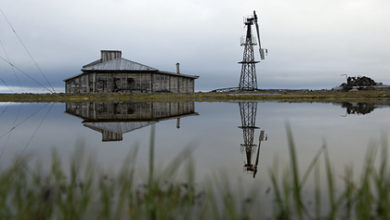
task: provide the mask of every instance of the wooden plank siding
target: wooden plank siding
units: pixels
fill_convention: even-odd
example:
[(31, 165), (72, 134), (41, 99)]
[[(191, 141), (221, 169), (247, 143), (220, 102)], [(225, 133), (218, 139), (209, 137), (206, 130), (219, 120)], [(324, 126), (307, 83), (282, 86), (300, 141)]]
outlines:
[(157, 120), (169, 118), (173, 118), (195, 113), (194, 109), (195, 107), (194, 102), (152, 102), (146, 103), (142, 102), (138, 103), (116, 103), (94, 102), (78, 102), (74, 103), (66, 103), (66, 112), (73, 115), (80, 117), (87, 121), (119, 121), (123, 120), (142, 121)]
[(65, 82), (66, 93), (77, 93), (81, 94), (88, 93), (109, 93), (114, 92), (129, 93), (133, 92), (148, 93), (159, 92), (182, 93), (194, 93), (194, 78), (188, 78), (184, 76), (176, 75), (169, 75), (157, 72), (114, 72), (87, 72), (67, 80)]

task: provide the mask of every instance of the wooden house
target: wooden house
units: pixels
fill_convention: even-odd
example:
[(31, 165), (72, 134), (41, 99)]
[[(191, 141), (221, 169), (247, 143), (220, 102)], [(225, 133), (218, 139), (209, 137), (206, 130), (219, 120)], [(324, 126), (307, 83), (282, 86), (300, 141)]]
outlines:
[(193, 93), (195, 88), (195, 80), (199, 76), (184, 74), (180, 73), (179, 63), (176, 64), (176, 73), (163, 71), (132, 61), (122, 58), (122, 52), (113, 50), (101, 50), (101, 58), (93, 62), (82, 67), (82, 73), (73, 77), (64, 80), (65, 82), (65, 92), (70, 94), (91, 93), (114, 93), (118, 92), (127, 93), (134, 92), (151, 93), (158, 92), (181, 93)]

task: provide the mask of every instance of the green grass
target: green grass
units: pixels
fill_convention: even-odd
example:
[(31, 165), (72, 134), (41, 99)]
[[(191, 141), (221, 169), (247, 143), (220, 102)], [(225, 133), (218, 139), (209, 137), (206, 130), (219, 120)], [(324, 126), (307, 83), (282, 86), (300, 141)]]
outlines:
[[(100, 169), (95, 160), (80, 148), (74, 153), (69, 168), (64, 168), (58, 155), (53, 151), (51, 166), (47, 172), (38, 165), (34, 168), (28, 164), (29, 158), (23, 157), (16, 159), (11, 166), (2, 169), (0, 173), (0, 219), (259, 219), (259, 215), (271, 219), (390, 219), (390, 178), (387, 157), (387, 144), (384, 140), (381, 147), (369, 146), (360, 178), (355, 180), (352, 167), (346, 167), (344, 176), (336, 176), (325, 144), (316, 154), (307, 167), (298, 167), (299, 156), (297, 153), (291, 130), (287, 125), (289, 158), (289, 166), (283, 168), (283, 173), (278, 169), (279, 165), (276, 160), (273, 167), (269, 168), (269, 175), (272, 184), (271, 191), (272, 198), (265, 202), (272, 203), (273, 212), (263, 206), (264, 200), (259, 193), (261, 189), (256, 187), (248, 192), (234, 186), (224, 174), (200, 184), (195, 178), (194, 161), (189, 147), (163, 168), (155, 169), (154, 158), (154, 128), (152, 128), (149, 150), (149, 174), (143, 185), (137, 185), (134, 175), (136, 168), (137, 148), (129, 153), (118, 173), (108, 173)], [(313, 179), (314, 187), (309, 194), (302, 193), (308, 189), (308, 180)], [(178, 181), (179, 169), (185, 172), (185, 178)], [(336, 185), (337, 180), (342, 180), (343, 186)], [(325, 175), (321, 175), (321, 171), (325, 171)]]
[(140, 93), (128, 94), (113, 93), (97, 94), (87, 94), (83, 95), (79, 94), (65, 94), (61, 93), (49, 94), (0, 94), (0, 102), (83, 102), (87, 101), (122, 102), (164, 101), (230, 101), (243, 100), (266, 101), (299, 102), (362, 102), (375, 103), (390, 104), (390, 90), (370, 90), (351, 92), (346, 92), (327, 90), (262, 90), (264, 91), (248, 92), (235, 92), (225, 93), (199, 92), (192, 94), (155, 93), (153, 94)]

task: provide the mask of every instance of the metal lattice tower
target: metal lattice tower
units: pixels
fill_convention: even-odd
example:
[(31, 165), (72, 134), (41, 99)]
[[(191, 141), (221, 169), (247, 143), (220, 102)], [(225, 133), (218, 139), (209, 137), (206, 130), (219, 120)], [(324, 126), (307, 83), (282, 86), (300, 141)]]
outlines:
[(255, 129), (259, 129), (260, 128), (255, 126), (257, 109), (257, 103), (255, 102), (240, 102), (239, 105), (240, 112), (241, 118), (241, 126), (238, 128), (241, 128), (243, 132), (243, 136), (244, 142), (241, 146), (241, 151), (245, 151), (246, 161), (244, 165), (244, 169), (247, 171), (253, 171), (254, 166), (251, 161), (252, 161), (252, 152), (255, 150), (256, 146), (254, 143), (254, 133)]
[[(255, 126), (256, 121), (257, 107), (257, 102), (240, 102), (239, 104), (241, 119), (241, 126), (238, 127), (242, 129), (244, 142), (241, 146), (241, 150), (245, 152), (245, 158), (246, 160), (244, 164), (244, 169), (249, 172), (253, 172), (253, 178), (256, 175), (260, 149), (260, 144), (264, 139), (264, 130), (260, 131), (259, 143), (258, 147), (254, 143), (254, 134), (256, 129), (260, 128)], [(256, 149), (257, 147), (257, 152), (256, 157), (254, 164), (252, 162), (252, 156)]]
[(254, 52), (254, 45), (256, 45), (256, 43), (252, 36), (252, 32), (253, 18), (247, 18), (245, 24), (247, 28), (247, 31), (246, 36), (244, 42), (241, 42), (241, 46), (244, 46), (243, 58), (241, 62), (238, 63), (242, 64), (241, 71), (239, 86), (239, 90), (256, 90), (257, 88), (256, 66), (255, 65), (259, 61), (255, 61)]
[(244, 144), (241, 144), (241, 146), (248, 147), (255, 147), (254, 140), (254, 130), (260, 128), (255, 126), (256, 117), (257, 109), (257, 102), (240, 102), (239, 105), (240, 112), (241, 118), (241, 125), (239, 128), (243, 129)]
[(254, 52), (254, 45), (256, 45), (256, 36), (252, 36), (252, 25), (255, 25), (256, 29), (257, 39), (261, 61), (265, 59), (265, 56), (268, 52), (268, 50), (261, 47), (259, 26), (258, 23), (258, 19), (257, 15), (255, 11), (253, 11), (253, 16), (246, 18), (244, 22), (246, 29), (246, 34), (245, 38), (242, 38), (241, 42), (241, 46), (244, 46), (243, 58), (241, 62), (239, 62), (242, 66), (241, 70), (240, 81), (238, 87), (239, 90), (244, 90), (249, 91), (258, 89), (257, 83), (256, 68), (255, 64), (260, 61), (255, 61)]

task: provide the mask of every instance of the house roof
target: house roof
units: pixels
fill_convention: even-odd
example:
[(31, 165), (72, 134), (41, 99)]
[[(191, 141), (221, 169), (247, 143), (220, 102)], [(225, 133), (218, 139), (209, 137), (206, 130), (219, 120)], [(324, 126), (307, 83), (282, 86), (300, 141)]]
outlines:
[(171, 72), (163, 71), (159, 71), (158, 69), (136, 62), (123, 58), (116, 58), (103, 63), (101, 58), (83, 66), (81, 70), (84, 72), (75, 76), (64, 79), (66, 81), (79, 77), (90, 72), (109, 72), (113, 71), (120, 72), (154, 72), (160, 74), (175, 76), (195, 79), (199, 78), (199, 76), (184, 74), (179, 74)]
[[(164, 71), (160, 71), (156, 70), (158, 71), (152, 71), (152, 72), (160, 74), (167, 75), (182, 77), (189, 78), (198, 79), (199, 77), (200, 76), (193, 75), (183, 74), (179, 74), (171, 72)], [(85, 72), (81, 73), (77, 75), (64, 79), (63, 81), (65, 81), (65, 82), (72, 79), (79, 77), (83, 75), (89, 74), (89, 72)], [(136, 70), (135, 72), (137, 72)]]
[(114, 71), (112, 70), (119, 71), (157, 71), (157, 69), (132, 61), (122, 58), (119, 58), (111, 60), (104, 62), (103, 63), (100, 59), (93, 62), (84, 66), (83, 65), (82, 71)]
[(126, 122), (122, 121), (124, 122), (83, 122), (83, 125), (94, 130), (99, 131), (103, 131), (103, 130), (107, 131), (121, 134), (130, 132), (150, 125), (156, 123), (154, 122), (144, 122), (140, 121), (136, 122)]

